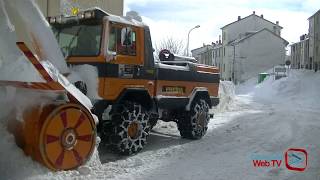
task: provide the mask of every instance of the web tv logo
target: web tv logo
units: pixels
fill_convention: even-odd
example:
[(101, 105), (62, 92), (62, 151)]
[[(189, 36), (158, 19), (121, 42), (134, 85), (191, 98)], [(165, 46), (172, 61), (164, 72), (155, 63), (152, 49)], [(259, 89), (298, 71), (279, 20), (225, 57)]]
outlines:
[(251, 158), (253, 166), (254, 167), (259, 169), (264, 168), (280, 168), (284, 166), (289, 170), (293, 171), (304, 172), (306, 169), (308, 165), (308, 154), (306, 150), (302, 148), (290, 148), (284, 152), (268, 154), (255, 154), (251, 155)]
[(293, 148), (289, 148), (285, 153), (285, 162), (287, 169), (294, 171), (298, 171), (303, 172), (307, 168), (308, 162), (308, 155), (306, 150), (305, 149)]

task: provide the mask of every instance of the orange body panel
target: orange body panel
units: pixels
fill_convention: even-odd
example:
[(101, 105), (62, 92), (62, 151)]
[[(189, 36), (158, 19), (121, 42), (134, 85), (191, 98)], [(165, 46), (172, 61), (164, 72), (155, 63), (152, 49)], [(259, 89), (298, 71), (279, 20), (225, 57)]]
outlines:
[(78, 56), (80, 57), (69, 57), (67, 58), (67, 62), (72, 63), (89, 63), (87, 62), (96, 63), (105, 63), (106, 61), (104, 56), (88, 57)]
[[(100, 78), (99, 80), (100, 84), (99, 82), (100, 85), (103, 84), (102, 81), (104, 81), (104, 86), (105, 87), (99, 87), (99, 95), (105, 99), (108, 100), (116, 100), (124, 89), (129, 88), (140, 88), (148, 90), (149, 93), (151, 97), (153, 97), (155, 92), (154, 91), (154, 83), (152, 80), (132, 79), (111, 78)], [(101, 92), (100, 90), (104, 90), (103, 89), (105, 90)]]
[(197, 65), (197, 71), (200, 72), (204, 72), (215, 73), (219, 73), (219, 69), (217, 67), (204, 65)]
[[(157, 95), (169, 96), (186, 97), (190, 96), (195, 88), (207, 88), (208, 91), (210, 96), (218, 96), (218, 91), (219, 85), (216, 83), (209, 83), (197, 82), (179, 81), (165, 81), (159, 80), (161, 81), (157, 81)], [(185, 88), (185, 92), (183, 93), (172, 93), (162, 92), (162, 90), (164, 86), (180, 87), (184, 87)]]

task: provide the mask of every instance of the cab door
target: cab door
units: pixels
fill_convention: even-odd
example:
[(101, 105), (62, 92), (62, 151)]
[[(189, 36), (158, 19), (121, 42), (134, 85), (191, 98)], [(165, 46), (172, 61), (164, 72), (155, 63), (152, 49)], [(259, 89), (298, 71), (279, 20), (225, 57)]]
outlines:
[(108, 31), (107, 40), (107, 58), (109, 68), (106, 68), (107, 74), (113, 75), (106, 78), (105, 81), (104, 95), (106, 99), (113, 100), (117, 99), (119, 96), (125, 89), (132, 88), (146, 89), (152, 98), (154, 94), (154, 73), (150, 73), (150, 71), (146, 69), (145, 65), (144, 52), (144, 31), (143, 27), (135, 26), (129, 24), (125, 24), (116, 22), (109, 22), (107, 27)]

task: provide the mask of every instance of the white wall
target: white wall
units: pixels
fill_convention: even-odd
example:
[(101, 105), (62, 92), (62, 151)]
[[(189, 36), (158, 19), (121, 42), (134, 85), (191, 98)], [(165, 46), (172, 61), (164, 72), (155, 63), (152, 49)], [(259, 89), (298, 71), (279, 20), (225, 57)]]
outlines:
[(309, 20), (309, 38), (310, 36), (309, 43), (309, 62), (307, 63), (311, 63), (310, 62), (311, 57), (313, 62), (314, 58), (314, 53), (313, 55), (314, 49), (314, 36), (315, 38), (314, 29), (314, 17), (310, 19)]
[(263, 31), (247, 39), (241, 43), (236, 46), (236, 50), (237, 52), (238, 58), (236, 58), (236, 78), (238, 78), (238, 81), (244, 81), (252, 77), (256, 76), (260, 73), (264, 72), (269, 69), (276, 65), (283, 64), (285, 61), (285, 45), (283, 40), (273, 35), (267, 31)]

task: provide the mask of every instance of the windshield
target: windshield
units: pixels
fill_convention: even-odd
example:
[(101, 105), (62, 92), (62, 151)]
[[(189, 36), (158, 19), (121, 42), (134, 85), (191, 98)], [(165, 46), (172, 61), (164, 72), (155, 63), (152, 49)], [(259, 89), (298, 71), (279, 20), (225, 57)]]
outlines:
[(62, 24), (56, 25), (52, 28), (62, 51), (65, 57), (72, 56), (98, 56), (100, 51), (101, 38), (102, 26), (100, 23), (88, 23), (84, 22), (80, 24)]

